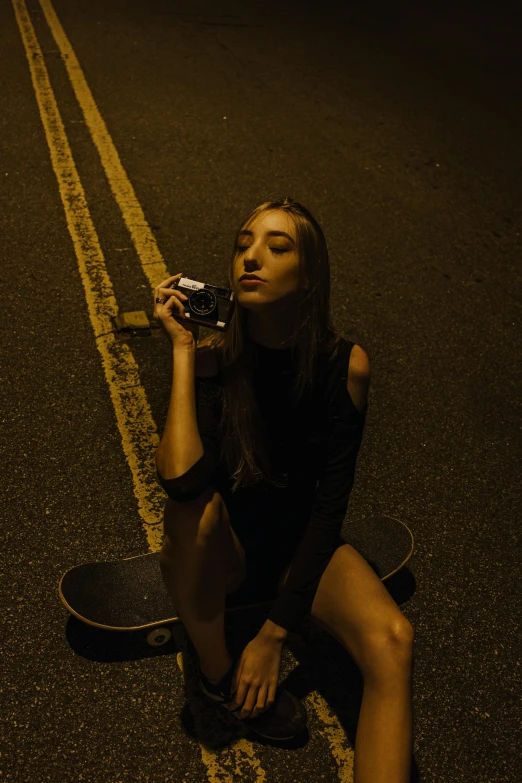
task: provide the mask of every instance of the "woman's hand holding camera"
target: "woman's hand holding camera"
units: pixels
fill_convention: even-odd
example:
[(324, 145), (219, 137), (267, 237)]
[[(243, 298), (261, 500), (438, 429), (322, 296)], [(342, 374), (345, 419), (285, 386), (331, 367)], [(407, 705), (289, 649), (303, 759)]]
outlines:
[(183, 303), (188, 298), (178, 290), (170, 287), (182, 277), (182, 272), (163, 281), (159, 286), (154, 289), (154, 317), (175, 348), (180, 347), (195, 347), (199, 336), (199, 325), (186, 318)]

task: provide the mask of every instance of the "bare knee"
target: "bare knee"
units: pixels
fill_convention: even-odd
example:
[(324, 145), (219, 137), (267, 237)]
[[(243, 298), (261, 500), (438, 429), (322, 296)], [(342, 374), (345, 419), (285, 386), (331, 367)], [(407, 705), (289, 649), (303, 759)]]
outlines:
[(180, 502), (167, 498), (164, 513), (164, 530), (166, 538), (172, 542), (188, 538), (195, 539), (197, 543), (207, 543), (220, 527), (221, 519), (221, 498), (218, 492), (209, 486), (199, 497), (192, 501)]
[(409, 674), (412, 668), (414, 631), (410, 622), (403, 615), (401, 620), (396, 619), (366, 633), (363, 645), (362, 666), (364, 674), (389, 676), (393, 673)]

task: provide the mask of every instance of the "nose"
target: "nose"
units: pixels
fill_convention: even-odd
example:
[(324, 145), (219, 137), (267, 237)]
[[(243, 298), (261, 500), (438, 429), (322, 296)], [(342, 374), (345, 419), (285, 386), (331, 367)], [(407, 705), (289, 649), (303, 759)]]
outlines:
[(253, 244), (246, 249), (243, 256), (245, 261), (251, 262), (255, 262), (255, 254), (253, 248)]
[(249, 248), (245, 253), (243, 259), (245, 272), (253, 274), (257, 273), (259, 269), (259, 265), (251, 248)]

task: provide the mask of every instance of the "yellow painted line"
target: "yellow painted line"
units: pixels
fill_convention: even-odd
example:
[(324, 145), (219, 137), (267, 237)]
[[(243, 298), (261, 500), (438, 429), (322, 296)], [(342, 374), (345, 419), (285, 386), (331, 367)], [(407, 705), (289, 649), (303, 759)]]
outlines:
[[(239, 738), (234, 744), (219, 751), (212, 751), (200, 744), (202, 760), (207, 770), (208, 779), (213, 783), (234, 783), (245, 779), (252, 780), (256, 783), (266, 783), (266, 774), (255, 754), (254, 748), (251, 742), (244, 738)], [(177, 664), (184, 677), (183, 660), (183, 655), (180, 651), (177, 655)]]
[(39, 44), (24, 0), (13, 0), (14, 9), (29, 64), (33, 85), (68, 226), (76, 254), (80, 275), (84, 286), (88, 310), (115, 412), (124, 452), (132, 474), (134, 492), (138, 502), (138, 511), (144, 523), (148, 543), (152, 552), (161, 547), (161, 522), (164, 500), (156, 478), (154, 458), (155, 447), (159, 441), (157, 430), (145, 392), (140, 382), (138, 367), (128, 346), (116, 339), (110, 318), (119, 312), (96, 231), (92, 221), (81, 182), (76, 168)]
[(347, 743), (346, 734), (337, 717), (331, 710), (328, 705), (324, 700), (317, 692), (313, 691), (308, 695), (304, 701), (306, 705), (313, 708), (317, 715), (322, 725), (318, 732), (327, 740), (331, 752), (338, 766), (338, 780), (342, 783), (353, 783), (353, 770), (354, 754), (353, 750)]
[(85, 118), (86, 123), (97, 149), (110, 186), (130, 234), (144, 272), (148, 278), (152, 290), (169, 275), (153, 234), (146, 220), (142, 209), (102, 117), (95, 102), (75, 53), (57, 16), (50, 0), (39, 0), (49, 26), (61, 54), (77, 99)]

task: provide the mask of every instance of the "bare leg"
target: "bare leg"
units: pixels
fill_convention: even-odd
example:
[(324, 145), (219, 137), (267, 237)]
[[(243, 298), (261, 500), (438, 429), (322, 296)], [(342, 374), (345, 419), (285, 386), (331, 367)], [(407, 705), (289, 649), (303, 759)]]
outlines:
[(210, 489), (197, 500), (185, 503), (178, 503), (169, 499), (166, 505), (164, 519), (165, 538), (160, 557), (161, 570), (166, 587), (198, 654), (202, 670), (209, 679), (219, 680), (230, 667), (232, 660), (226, 646), (224, 627), (225, 596), (238, 586), (244, 575), (244, 556), (241, 545), (231, 528), (224, 504), (219, 494)]
[(368, 564), (350, 545), (343, 545), (335, 552), (322, 577), (312, 607), (312, 618), (341, 643), (354, 659), (362, 674), (364, 681), (363, 697), (356, 736), (354, 770), (354, 783), (409, 783), (412, 753), (412, 684), (413, 662), (413, 628)]
[(410, 779), (412, 752), (412, 703), (411, 670), (407, 662), (405, 666), (391, 666), (386, 670), (364, 676), (364, 685), (363, 698), (356, 735), (354, 780), (358, 783), (396, 783), (407, 783)]

